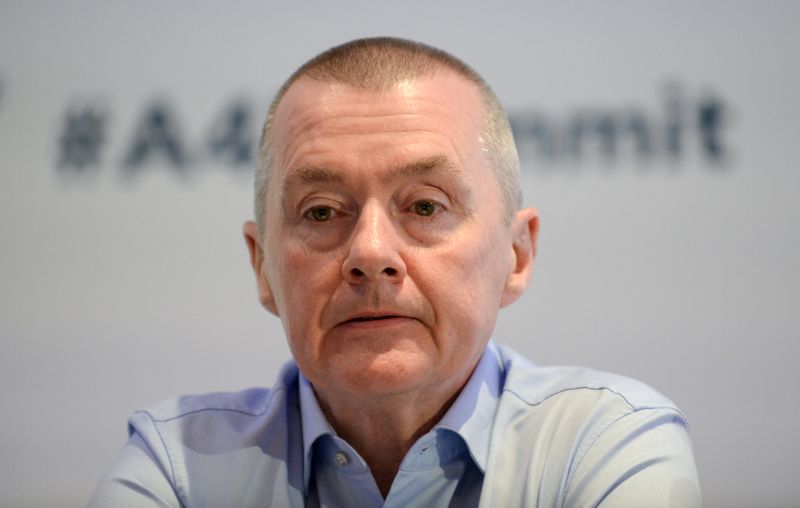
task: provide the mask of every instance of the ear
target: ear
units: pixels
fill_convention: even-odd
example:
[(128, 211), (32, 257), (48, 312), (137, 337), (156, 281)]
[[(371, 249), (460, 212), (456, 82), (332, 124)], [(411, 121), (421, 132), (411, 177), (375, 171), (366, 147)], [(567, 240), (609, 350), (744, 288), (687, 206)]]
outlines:
[(501, 307), (505, 307), (518, 299), (528, 286), (536, 253), (539, 228), (539, 218), (538, 211), (533, 208), (526, 208), (517, 212), (511, 227), (513, 260), (514, 264), (513, 269), (508, 275), (501, 302)]
[(277, 316), (279, 315), (276, 306), (274, 296), (268, 282), (266, 275), (266, 270), (264, 265), (265, 259), (264, 253), (260, 239), (259, 229), (255, 222), (251, 221), (246, 221), (243, 227), (243, 233), (249, 251), (251, 264), (256, 277), (259, 299), (261, 303), (268, 311)]

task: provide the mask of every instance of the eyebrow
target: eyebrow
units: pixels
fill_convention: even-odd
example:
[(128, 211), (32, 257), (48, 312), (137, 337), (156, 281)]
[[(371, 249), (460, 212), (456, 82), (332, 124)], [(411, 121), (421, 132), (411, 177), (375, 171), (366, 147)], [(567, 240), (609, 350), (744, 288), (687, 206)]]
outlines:
[[(381, 180), (390, 180), (397, 177), (407, 177), (431, 175), (456, 175), (460, 174), (453, 163), (444, 155), (426, 157), (392, 169), (382, 176)], [(283, 184), (284, 191), (296, 185), (304, 185), (318, 183), (343, 183), (347, 177), (340, 172), (331, 168), (311, 166), (302, 166), (291, 172)]]
[(284, 190), (288, 187), (299, 184), (308, 184), (326, 182), (341, 183), (345, 178), (338, 172), (328, 168), (309, 166), (302, 166), (293, 171), (285, 180), (283, 185)]
[(455, 175), (460, 173), (455, 166), (446, 156), (440, 155), (436, 155), (424, 158), (394, 169), (389, 172), (386, 178), (390, 179), (396, 176), (414, 176), (437, 175)]

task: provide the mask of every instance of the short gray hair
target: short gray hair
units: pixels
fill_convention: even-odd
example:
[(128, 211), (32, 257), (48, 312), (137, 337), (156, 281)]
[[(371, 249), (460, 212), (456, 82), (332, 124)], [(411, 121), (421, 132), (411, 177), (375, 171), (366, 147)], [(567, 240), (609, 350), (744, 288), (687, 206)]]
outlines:
[(501, 189), (505, 210), (505, 221), (509, 224), (515, 212), (520, 208), (522, 200), (520, 185), (520, 164), (511, 128), (506, 114), (495, 94), (479, 74), (461, 60), (439, 49), (420, 43), (399, 38), (379, 37), (354, 40), (332, 48), (316, 56), (297, 69), (280, 88), (270, 106), (260, 139), (255, 178), (254, 212), (259, 231), (263, 233), (266, 195), (274, 163), (274, 151), (272, 135), (276, 110), (287, 91), (295, 81), (304, 76), (323, 82), (337, 82), (364, 89), (382, 91), (402, 80), (433, 76), (440, 69), (449, 69), (477, 86), (484, 106), (484, 126), (479, 132), (479, 141), (488, 163), (494, 171)]

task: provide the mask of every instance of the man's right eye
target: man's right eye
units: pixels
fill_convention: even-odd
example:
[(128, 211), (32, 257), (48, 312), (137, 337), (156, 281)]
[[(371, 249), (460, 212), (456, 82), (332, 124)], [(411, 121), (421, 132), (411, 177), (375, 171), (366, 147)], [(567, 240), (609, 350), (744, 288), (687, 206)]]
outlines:
[(305, 214), (306, 218), (308, 218), (318, 222), (323, 222), (328, 220), (333, 217), (334, 213), (333, 208), (326, 206), (317, 206), (308, 210)]

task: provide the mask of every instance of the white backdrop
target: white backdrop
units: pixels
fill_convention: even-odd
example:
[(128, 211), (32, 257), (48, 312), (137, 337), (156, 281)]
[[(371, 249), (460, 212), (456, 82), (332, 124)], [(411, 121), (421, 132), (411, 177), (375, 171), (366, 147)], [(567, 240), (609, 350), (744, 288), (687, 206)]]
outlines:
[(447, 2), (226, 3), (102, 2), (0, 2), (0, 506), (81, 506), (126, 438), (126, 418), (133, 410), (177, 394), (269, 385), (288, 354), (279, 323), (258, 306), (240, 224), (251, 215), (251, 165), (247, 153), (272, 93), (298, 64), (325, 48), (356, 37), (383, 34), (415, 38), (447, 49), (476, 67), (493, 86), (514, 117), (523, 157), (526, 202), (540, 208), (543, 227), (533, 287), (523, 299), (503, 312), (495, 336), (541, 364), (583, 364), (641, 378), (675, 400), (689, 416), (704, 496), (708, 507), (800, 506), (797, 374), (800, 286), (800, 208), (795, 200), (799, 185), (800, 4), (793, 2), (733, 2), (473, 3), (451, 0)]

